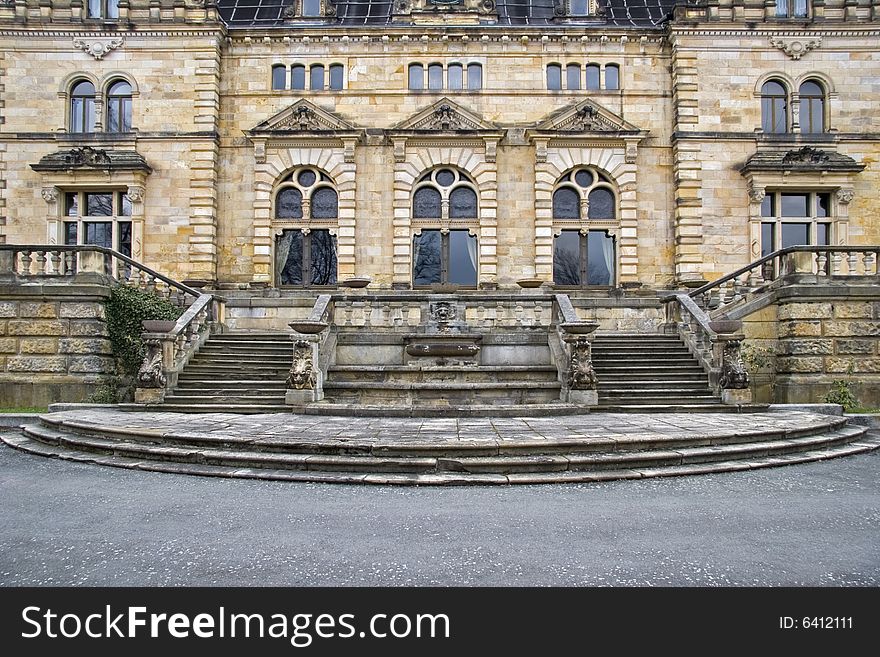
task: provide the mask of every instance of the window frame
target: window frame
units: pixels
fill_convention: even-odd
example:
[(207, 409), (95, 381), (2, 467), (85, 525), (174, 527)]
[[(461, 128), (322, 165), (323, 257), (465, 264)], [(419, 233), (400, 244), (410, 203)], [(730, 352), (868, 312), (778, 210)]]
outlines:
[[(836, 225), (839, 220), (839, 211), (833, 190), (824, 188), (779, 188), (775, 189), (767, 189), (761, 204), (759, 217), (761, 226), (762, 242), (760, 246), (762, 255), (781, 248), (783, 224), (809, 224), (809, 245), (817, 245), (819, 234), (818, 225), (823, 224), (827, 225), (827, 244), (820, 246), (831, 245), (838, 230)], [(783, 195), (807, 195), (808, 216), (788, 216), (782, 214), (782, 199)], [(766, 250), (763, 243), (764, 225), (773, 225), (772, 234), (773, 238), (770, 250)], [(827, 196), (827, 211), (825, 216), (820, 216), (818, 209), (819, 196)], [(770, 206), (770, 214), (765, 214), (765, 204)]]
[[(339, 281), (338, 236), (329, 228), (304, 228), (284, 227), (276, 237), (282, 237), (284, 232), (299, 232), (302, 237), (302, 248), (301, 277), (302, 283), (282, 283), (282, 274), (286, 266), (286, 261), (283, 268), (274, 274), (278, 288), (291, 289), (301, 289), (305, 288), (316, 289), (332, 289), (338, 287)], [(314, 233), (327, 233), (333, 245), (334, 268), (336, 269), (335, 280), (327, 284), (314, 283), (312, 279), (312, 242)], [(277, 238), (273, 247), (277, 248)]]
[[(59, 222), (59, 243), (67, 245), (72, 243), (68, 240), (68, 226), (76, 226), (76, 240), (73, 244), (79, 245), (90, 244), (85, 241), (86, 225), (111, 224), (111, 248), (131, 257), (134, 237), (133, 201), (128, 196), (128, 190), (124, 187), (111, 186), (107, 188), (80, 188), (62, 189), (60, 194), (62, 201)], [(88, 211), (87, 196), (107, 194), (111, 196), (111, 215), (83, 214)], [(128, 245), (122, 243), (122, 225), (128, 225)], [(69, 200), (72, 195), (76, 198), (76, 214), (70, 214), (71, 208)]]
[[(447, 229), (424, 226), (413, 232), (411, 247), (413, 254), (411, 272), (412, 289), (429, 289), (433, 284), (450, 285), (449, 279), (451, 262), (451, 253), (452, 233), (466, 233), (467, 237), (474, 239), (477, 258), (474, 270), (474, 284), (470, 285), (458, 283), (452, 283), (462, 289), (477, 289), (479, 282), (479, 236), (475, 228), (453, 228)], [(430, 283), (416, 284), (415, 268), (416, 264), (415, 253), (415, 241), (417, 237), (423, 235), (425, 231), (438, 232), (441, 240), (440, 251), (440, 280)]]
[[(828, 132), (828, 91), (826, 86), (821, 80), (814, 78), (807, 78), (801, 82), (798, 88), (798, 105), (799, 127), (802, 134), (813, 135), (823, 134)], [(819, 107), (818, 116), (819, 130), (806, 130), (804, 118), (806, 113), (814, 121), (816, 112), (813, 111), (812, 102), (818, 101)], [(808, 84), (814, 84), (820, 91), (816, 94), (804, 94), (803, 89)], [(806, 112), (804, 108), (808, 108)]]
[[(123, 78), (112, 78), (106, 86), (104, 115), (105, 113), (104, 131), (108, 133), (117, 134), (125, 134), (133, 131), (133, 96), (134, 90), (130, 82)], [(128, 94), (122, 95), (112, 95), (113, 88), (121, 84), (126, 84), (129, 89)], [(111, 122), (111, 106), (117, 105), (118, 127), (120, 129), (115, 129)], [(126, 116), (128, 120), (126, 124)]]
[[(558, 289), (609, 289), (615, 286), (617, 278), (616, 265), (618, 258), (618, 238), (610, 228), (582, 228), (568, 227), (554, 230), (552, 247), (553, 275), (553, 288)], [(558, 284), (555, 279), (556, 261), (556, 241), (563, 233), (577, 233), (579, 237), (579, 249), (578, 272), (580, 284)], [(589, 282), (589, 234), (604, 234), (605, 238), (612, 240), (613, 248), (612, 268), (609, 272), (609, 282), (605, 284), (593, 284)]]
[[(772, 77), (762, 82), (760, 90), (761, 114), (761, 129), (764, 134), (786, 134), (791, 132), (791, 90), (784, 80)], [(775, 130), (777, 119), (777, 102), (781, 102), (783, 106), (779, 110), (783, 119), (783, 130)], [(782, 89), (782, 93), (770, 93), (765, 90), (769, 84), (779, 85)], [(767, 110), (768, 101), (770, 110), (768, 118)], [(769, 118), (771, 129), (767, 128)]]
[[(97, 132), (98, 108), (98, 89), (93, 81), (86, 78), (77, 78), (70, 83), (68, 101), (68, 131), (72, 134), (92, 134)], [(92, 87), (92, 94), (76, 94), (76, 88), (85, 83)], [(77, 122), (75, 115), (75, 106), (78, 101), (82, 103), (81, 110), (81, 121)], [(91, 107), (91, 120), (89, 123), (87, 108)]]

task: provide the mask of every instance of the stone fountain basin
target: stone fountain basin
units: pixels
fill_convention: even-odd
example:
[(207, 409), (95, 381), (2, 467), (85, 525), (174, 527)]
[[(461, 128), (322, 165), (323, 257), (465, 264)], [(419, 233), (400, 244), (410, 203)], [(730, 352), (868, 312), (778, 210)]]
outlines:
[(432, 342), (430, 343), (411, 343), (406, 346), (406, 353), (413, 357), (442, 357), (446, 358), (463, 357), (473, 357), (479, 352), (480, 346), (473, 343)]

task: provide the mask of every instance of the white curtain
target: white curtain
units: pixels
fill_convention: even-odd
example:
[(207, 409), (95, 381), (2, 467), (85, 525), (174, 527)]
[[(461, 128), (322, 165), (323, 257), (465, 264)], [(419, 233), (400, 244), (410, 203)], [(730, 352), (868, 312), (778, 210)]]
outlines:
[(614, 238), (606, 233), (603, 235), (602, 248), (602, 252), (606, 267), (609, 273), (609, 285), (613, 285), (615, 283), (614, 252)]
[(284, 230), (280, 236), (276, 237), (275, 268), (277, 283), (281, 285), (281, 278), (284, 267), (285, 268), (289, 252), (294, 236), (294, 231), (288, 230)]
[(477, 271), (477, 239), (468, 232), (466, 241), (468, 254), (471, 263), (473, 267), (475, 272)]

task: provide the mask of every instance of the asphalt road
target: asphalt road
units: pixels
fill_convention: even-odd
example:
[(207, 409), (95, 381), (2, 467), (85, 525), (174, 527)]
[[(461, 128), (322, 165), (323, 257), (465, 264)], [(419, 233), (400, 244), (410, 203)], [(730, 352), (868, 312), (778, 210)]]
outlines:
[(207, 585), (316, 586), (482, 585), (749, 586), (761, 585), (878, 586), (880, 577), (880, 452), (813, 464), (718, 475), (595, 484), (518, 487), (422, 488), (368, 487), (229, 480), (122, 470), (24, 455), (2, 445), (0, 453), (0, 585), (185, 586)]

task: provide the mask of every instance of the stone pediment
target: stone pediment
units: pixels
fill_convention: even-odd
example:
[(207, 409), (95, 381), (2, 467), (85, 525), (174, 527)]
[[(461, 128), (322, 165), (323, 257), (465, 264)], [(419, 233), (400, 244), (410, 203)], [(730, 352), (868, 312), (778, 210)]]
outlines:
[(846, 172), (853, 173), (862, 171), (866, 166), (844, 154), (839, 153), (833, 150), (827, 150), (809, 146), (787, 150), (762, 150), (752, 155), (740, 169), (743, 174), (760, 171), (782, 172), (824, 173), (831, 172)]
[(135, 151), (97, 149), (90, 146), (85, 146), (59, 151), (43, 156), (39, 162), (30, 165), (34, 171), (43, 172), (48, 172), (82, 170), (100, 170), (109, 172), (120, 171), (130, 172), (139, 171), (149, 174), (152, 170), (143, 157)]
[(358, 129), (336, 113), (323, 109), (304, 99), (302, 99), (262, 122), (246, 133), (250, 136), (260, 135), (265, 136), (272, 133), (281, 133), (286, 134), (293, 133), (342, 132), (349, 133)]
[(455, 132), (498, 131), (497, 126), (485, 120), (474, 112), (469, 111), (447, 98), (443, 98), (393, 127), (394, 131)]
[(591, 100), (584, 100), (556, 111), (535, 126), (534, 131), (569, 133), (573, 135), (584, 133), (599, 133), (640, 132), (639, 128), (628, 122), (618, 115), (604, 108)]

